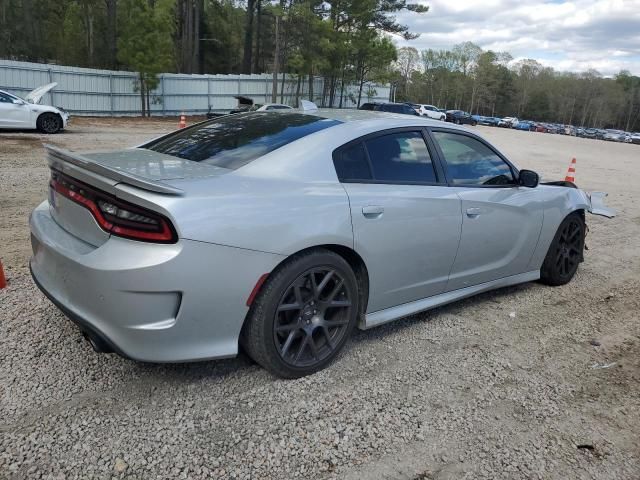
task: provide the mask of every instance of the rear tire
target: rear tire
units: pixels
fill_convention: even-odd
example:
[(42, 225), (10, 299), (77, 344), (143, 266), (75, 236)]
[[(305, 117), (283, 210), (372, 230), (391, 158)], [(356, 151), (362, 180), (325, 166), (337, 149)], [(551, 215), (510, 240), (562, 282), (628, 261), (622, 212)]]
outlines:
[(335, 359), (350, 335), (358, 319), (359, 291), (355, 275), (349, 264), (340, 256), (326, 249), (315, 249), (293, 256), (271, 273), (253, 303), (242, 331), (240, 341), (247, 354), (267, 370), (277, 376), (285, 378), (297, 378), (311, 374), (324, 368)]
[(62, 128), (62, 122), (61, 118), (57, 115), (53, 113), (42, 113), (38, 118), (36, 124), (38, 130), (43, 133), (50, 134), (54, 134), (59, 132)]
[(552, 286), (558, 286), (566, 284), (572, 279), (576, 272), (579, 264), (583, 259), (585, 235), (585, 224), (582, 216), (577, 211), (567, 216), (560, 225), (549, 248), (541, 269), (540, 279), (542, 283)]

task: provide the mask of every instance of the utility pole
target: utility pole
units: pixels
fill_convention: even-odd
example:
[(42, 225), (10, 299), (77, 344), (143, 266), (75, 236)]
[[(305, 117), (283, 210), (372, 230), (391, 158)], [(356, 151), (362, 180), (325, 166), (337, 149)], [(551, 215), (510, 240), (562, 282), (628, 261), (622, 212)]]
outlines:
[(279, 52), (280, 48), (279, 43), (279, 22), (280, 18), (278, 14), (275, 17), (275, 47), (273, 69), (272, 92), (272, 103), (276, 103), (277, 99), (277, 81), (279, 65)]

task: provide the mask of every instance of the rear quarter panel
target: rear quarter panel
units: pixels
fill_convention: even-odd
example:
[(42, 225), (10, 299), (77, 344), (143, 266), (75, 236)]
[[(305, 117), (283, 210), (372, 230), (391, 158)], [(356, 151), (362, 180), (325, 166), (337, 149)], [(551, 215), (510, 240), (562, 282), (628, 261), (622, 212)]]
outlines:
[(353, 240), (349, 204), (346, 193), (339, 183), (326, 182), (308, 183), (292, 180), (266, 179), (229, 174), (222, 177), (191, 181), (189, 185), (184, 187), (187, 193), (182, 199), (168, 199), (164, 207), (170, 214), (181, 238), (279, 254), (288, 255), (311, 246), (321, 244), (337, 244), (353, 247)]

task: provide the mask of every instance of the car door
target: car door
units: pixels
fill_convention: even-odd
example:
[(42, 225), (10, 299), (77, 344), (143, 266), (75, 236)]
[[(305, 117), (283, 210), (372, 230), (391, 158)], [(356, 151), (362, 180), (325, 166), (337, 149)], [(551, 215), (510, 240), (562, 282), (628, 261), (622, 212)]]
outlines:
[[(30, 113), (29, 112), (29, 106), (15, 97), (0, 92), (0, 126), (6, 128), (24, 128), (28, 126)], [(13, 103), (16, 99), (21, 103)]]
[(445, 185), (442, 170), (435, 164), (420, 127), (388, 131), (351, 142), (334, 152), (334, 161), (338, 175), (349, 197), (354, 237), (354, 248), (361, 255), (367, 266), (369, 277), (369, 294), (368, 313), (442, 293), (445, 288), (458, 245), (462, 221), (459, 196)]
[(481, 138), (464, 132), (442, 129), (432, 129), (431, 135), (438, 150), (450, 188), (455, 191), (461, 201), (462, 217), (462, 231), (458, 252), (450, 274), (447, 290), (454, 290), (491, 281), (525, 272), (537, 244), (543, 221), (543, 206), (540, 189), (519, 186), (517, 182), (517, 170)]

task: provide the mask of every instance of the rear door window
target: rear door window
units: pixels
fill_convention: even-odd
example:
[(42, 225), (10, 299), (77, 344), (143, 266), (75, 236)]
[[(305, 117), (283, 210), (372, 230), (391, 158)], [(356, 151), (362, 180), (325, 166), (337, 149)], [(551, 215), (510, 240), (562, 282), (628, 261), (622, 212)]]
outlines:
[(167, 136), (145, 144), (142, 148), (177, 157), (233, 170), (237, 169), (266, 154), (310, 134), (343, 123), (339, 121), (300, 113), (285, 113), (274, 115), (267, 112), (252, 112), (219, 117), (173, 133)]
[(367, 158), (367, 154), (363, 142), (344, 148), (336, 155), (334, 155), (334, 163), (338, 177), (342, 181), (359, 181), (363, 182), (370, 181), (372, 177), (369, 163)]
[(410, 131), (388, 134), (364, 141), (369, 155), (373, 175), (376, 180), (403, 183), (433, 183), (437, 181), (434, 168), (428, 148), (420, 131)]

